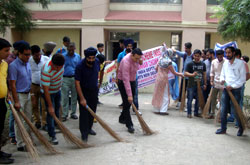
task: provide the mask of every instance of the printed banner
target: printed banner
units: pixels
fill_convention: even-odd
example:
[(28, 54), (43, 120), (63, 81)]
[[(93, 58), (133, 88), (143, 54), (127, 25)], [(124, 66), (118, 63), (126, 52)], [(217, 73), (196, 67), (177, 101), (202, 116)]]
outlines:
[[(137, 72), (138, 84), (138, 88), (141, 88), (146, 87), (154, 83), (156, 78), (156, 72), (155, 68), (158, 62), (158, 60), (161, 55), (161, 46), (153, 48), (143, 51), (142, 60), (143, 58), (143, 65), (140, 65), (140, 67), (138, 71)], [(115, 81), (116, 79), (116, 74), (117, 66), (114, 60), (112, 63), (106, 66), (105, 67), (104, 71), (103, 82), (100, 88), (99, 93), (101, 95), (117, 93), (118, 89), (118, 87)]]
[(224, 56), (226, 56), (225, 49), (226, 48), (230, 46), (237, 48), (238, 48), (237, 43), (236, 41), (231, 41), (233, 42), (229, 42), (223, 45), (222, 45), (218, 43), (215, 44), (215, 49), (214, 47), (215, 54), (216, 56), (216, 50), (222, 49), (224, 52)]

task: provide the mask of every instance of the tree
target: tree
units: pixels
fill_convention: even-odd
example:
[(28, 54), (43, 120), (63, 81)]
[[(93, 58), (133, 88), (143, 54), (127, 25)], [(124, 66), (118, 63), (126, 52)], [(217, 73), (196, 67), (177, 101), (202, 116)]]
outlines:
[(222, 9), (218, 11), (215, 16), (219, 18), (218, 31), (221, 35), (222, 35), (223, 39), (228, 39), (232, 40), (233, 39), (240, 39), (244, 41), (250, 42), (250, 0), (224, 0), (221, 4)]
[[(30, 11), (25, 7), (24, 3), (27, 2), (31, 2), (32, 0), (0, 0), (0, 33), (5, 34), (6, 30), (7, 27), (11, 27), (12, 26), (17, 29), (17, 30), (22, 32), (31, 30), (35, 25), (36, 24), (32, 23), (32, 16)], [(33, 0), (41, 4), (43, 8), (47, 8), (47, 6), (50, 2), (50, 0)]]

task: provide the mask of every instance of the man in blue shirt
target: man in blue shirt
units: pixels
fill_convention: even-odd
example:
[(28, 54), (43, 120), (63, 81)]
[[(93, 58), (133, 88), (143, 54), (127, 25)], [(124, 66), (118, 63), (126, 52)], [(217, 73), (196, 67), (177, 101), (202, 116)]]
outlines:
[(67, 52), (67, 47), (68, 47), (70, 42), (70, 38), (66, 36), (64, 37), (63, 38), (63, 47), (58, 49), (56, 52), (56, 55), (58, 53), (63, 54)]
[[(185, 51), (183, 52), (178, 51), (178, 50), (173, 49), (173, 52), (177, 54), (179, 57), (183, 58), (183, 74), (186, 68), (187, 64), (193, 61), (192, 52), (192, 43), (188, 42), (184, 45), (185, 47)], [(182, 93), (182, 89), (184, 77), (183, 79), (182, 77), (180, 89), (179, 100), (179, 104), (178, 102), (177, 107), (181, 106), (180, 105)], [(185, 91), (187, 88), (188, 78), (185, 78)]]
[(75, 83), (78, 96), (79, 100), (80, 113), (79, 120), (79, 126), (82, 138), (83, 141), (87, 142), (88, 138), (88, 134), (92, 135), (96, 135), (96, 132), (92, 130), (93, 122), (93, 117), (86, 109), (86, 105), (87, 105), (95, 112), (96, 112), (98, 97), (98, 73), (100, 70), (100, 65), (99, 61), (96, 57), (97, 50), (93, 47), (89, 47), (89, 48), (84, 50), (85, 58), (77, 65), (75, 73)]
[[(64, 69), (63, 80), (62, 91), (61, 89), (62, 95), (62, 102), (63, 110), (62, 121), (66, 121), (68, 116), (69, 111), (69, 107), (72, 111), (70, 115), (72, 119), (78, 119), (77, 114), (76, 116), (77, 98), (77, 94), (75, 86), (74, 80), (75, 74), (75, 70), (77, 65), (81, 60), (80, 55), (76, 53), (75, 52), (75, 43), (72, 42), (68, 44), (67, 51), (63, 55), (65, 59)], [(69, 93), (71, 90), (71, 108), (69, 106)]]
[[(9, 77), (12, 94), (14, 101), (14, 106), (17, 111), (23, 111), (28, 118), (31, 119), (32, 110), (31, 109), (31, 99), (30, 95), (31, 83), (32, 83), (31, 79), (32, 75), (29, 60), (31, 53), (30, 47), (28, 43), (25, 43), (20, 46), (18, 50), (19, 51), (19, 55), (16, 60), (11, 63), (9, 67), (8, 74)], [(17, 150), (20, 151), (27, 151), (22, 139), (18, 127), (17, 129), (17, 125), (15, 122), (15, 131), (17, 143)], [(29, 133), (29, 127), (25, 121), (24, 125), (26, 129)]]

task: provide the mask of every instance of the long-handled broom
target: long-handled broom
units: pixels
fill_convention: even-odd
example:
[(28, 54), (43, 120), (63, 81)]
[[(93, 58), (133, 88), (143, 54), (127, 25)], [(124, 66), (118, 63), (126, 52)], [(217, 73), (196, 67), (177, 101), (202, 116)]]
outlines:
[(235, 110), (237, 117), (238, 115), (239, 121), (241, 124), (244, 131), (246, 129), (246, 125), (247, 123), (244, 115), (242, 111), (240, 106), (230, 90), (227, 89), (228, 95), (229, 93), (230, 98), (233, 103)]
[(185, 76), (183, 79), (182, 90), (181, 103), (180, 107), (180, 111), (183, 112), (184, 111), (185, 103), (185, 99), (186, 101), (185, 96), (185, 85), (186, 81), (185, 80)]
[(108, 133), (118, 141), (121, 142), (125, 142), (125, 140), (118, 136), (118, 134), (111, 129), (99, 116), (95, 114), (93, 110), (88, 106), (86, 106), (86, 108), (89, 112), (100, 124)]
[(155, 134), (154, 133), (149, 127), (143, 119), (141, 115), (139, 113), (135, 105), (134, 104), (133, 102), (132, 105), (132, 106), (135, 112), (141, 126), (144, 133), (144, 134), (149, 135)]
[(29, 134), (28, 133), (25, 128), (21, 120), (12, 104), (10, 100), (9, 99), (8, 104), (9, 104), (14, 117), (16, 123), (19, 130), (21, 136), (26, 146), (28, 152), (30, 156), (34, 161), (38, 161), (39, 159), (38, 151), (37, 150), (34, 146)]
[(65, 139), (70, 142), (76, 145), (77, 147), (82, 148), (87, 148), (92, 146), (85, 143), (70, 132), (62, 123), (56, 116), (54, 113), (52, 116), (57, 124), (57, 125), (62, 132)]
[(40, 142), (42, 145), (43, 143), (43, 145), (47, 151), (53, 154), (58, 154), (62, 152), (58, 152), (48, 141), (39, 131), (31, 122), (27, 117), (22, 111), (19, 111), (19, 113), (25, 121), (29, 126), (30, 128), (34, 133)]
[(203, 95), (202, 90), (200, 84), (200, 80), (197, 79), (197, 87), (198, 95), (199, 105), (202, 110), (203, 111), (205, 104)]
[(212, 87), (208, 98), (202, 113), (202, 117), (205, 118), (206, 118), (209, 111), (209, 109), (211, 105), (211, 101), (213, 92), (213, 88)]

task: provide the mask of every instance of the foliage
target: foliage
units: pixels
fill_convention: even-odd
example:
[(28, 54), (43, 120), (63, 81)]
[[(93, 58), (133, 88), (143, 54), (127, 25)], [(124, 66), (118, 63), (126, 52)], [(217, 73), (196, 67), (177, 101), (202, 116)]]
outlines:
[(218, 26), (218, 31), (222, 36), (222, 37), (227, 40), (242, 39), (240, 40), (249, 42), (250, 40), (250, 0), (224, 0), (221, 4), (222, 9), (218, 11), (215, 16), (220, 19)]
[[(6, 30), (6, 28), (13, 26), (15, 28), (19, 31), (27, 31), (31, 30), (31, 28), (35, 26), (33, 22), (32, 24), (32, 16), (30, 11), (25, 7), (24, 3), (26, 2), (30, 2), (33, 0), (0, 0), (0, 33), (5, 34)], [(48, 3), (49, 5), (50, 0), (38, 0), (37, 2), (41, 4), (43, 8), (47, 8)]]

